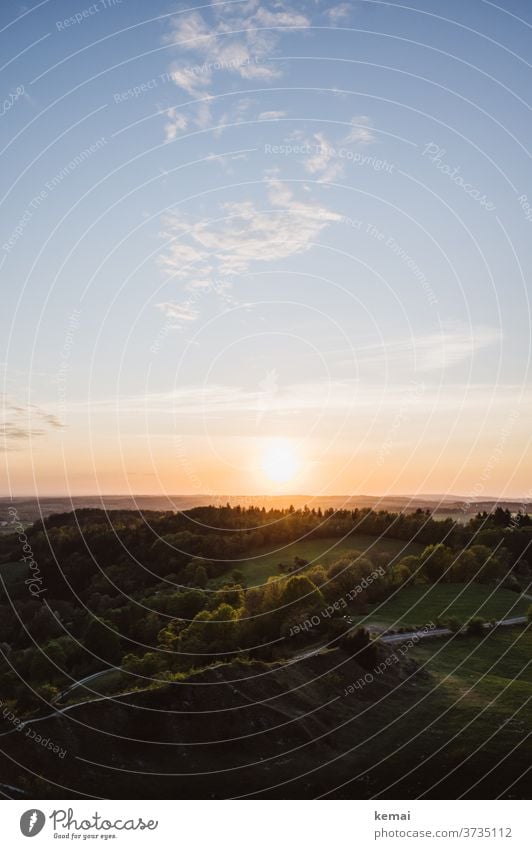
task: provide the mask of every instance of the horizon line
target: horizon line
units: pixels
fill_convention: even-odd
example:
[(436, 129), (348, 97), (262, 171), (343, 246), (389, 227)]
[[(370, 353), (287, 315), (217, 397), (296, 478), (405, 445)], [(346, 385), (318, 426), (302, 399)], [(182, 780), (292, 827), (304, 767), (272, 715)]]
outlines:
[(131, 499), (146, 498), (164, 498), (169, 500), (173, 498), (188, 498), (192, 499), (205, 498), (219, 499), (224, 498), (307, 498), (313, 500), (320, 499), (371, 499), (382, 500), (386, 498), (405, 499), (429, 499), (433, 500), (452, 499), (474, 503), (506, 501), (512, 501), (526, 503), (532, 503), (532, 497), (523, 495), (489, 495), (473, 497), (458, 493), (411, 493), (351, 494), (340, 493), (334, 494), (320, 494), (291, 492), (285, 493), (214, 493), (130, 493), (118, 492), (104, 493), (86, 492), (73, 494), (69, 493), (46, 493), (39, 495), (27, 493), (14, 495), (10, 494), (0, 494), (0, 500), (34, 499), (39, 500), (54, 498), (68, 500), (83, 498), (127, 498)]

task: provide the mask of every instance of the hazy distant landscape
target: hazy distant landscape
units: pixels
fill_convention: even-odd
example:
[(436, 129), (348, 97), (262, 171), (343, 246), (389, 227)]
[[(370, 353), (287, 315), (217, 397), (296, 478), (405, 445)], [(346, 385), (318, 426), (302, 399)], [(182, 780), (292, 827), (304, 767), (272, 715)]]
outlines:
[(457, 521), (465, 521), (477, 512), (492, 511), (497, 505), (514, 512), (531, 510), (532, 503), (521, 499), (486, 499), (472, 501), (459, 496), (428, 495), (420, 496), (347, 496), (342, 495), (330, 496), (292, 494), (280, 495), (174, 495), (156, 496), (140, 495), (100, 495), (61, 497), (44, 496), (39, 498), (29, 497), (0, 498), (0, 522), (4, 523), (2, 530), (7, 530), (9, 523), (8, 507), (15, 506), (22, 521), (32, 522), (39, 518), (83, 508), (103, 509), (109, 511), (121, 510), (160, 511), (164, 510), (183, 511), (199, 506), (221, 506), (226, 505), (247, 507), (286, 508), (292, 505), (298, 510), (306, 506), (318, 508), (338, 510), (370, 507), (376, 510), (411, 512), (417, 509), (428, 510), (437, 517), (453, 516)]

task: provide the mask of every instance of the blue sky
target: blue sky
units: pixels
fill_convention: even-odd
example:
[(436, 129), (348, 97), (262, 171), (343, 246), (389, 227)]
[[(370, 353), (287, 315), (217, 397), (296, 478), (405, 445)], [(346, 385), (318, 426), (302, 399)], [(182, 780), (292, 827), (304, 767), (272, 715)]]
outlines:
[[(1, 290), (4, 492), (117, 492), (455, 492), (467, 495), (529, 495), (530, 347), (529, 276), (532, 228), (530, 137), (531, 14), (526, 2), (426, 2), (413, 6), (381, 2), (239, 2), (198, 5), (101, 0), (93, 4), (48, 1), (30, 6), (8, 1), (0, 12), (3, 63)], [(272, 453), (289, 468), (287, 475), (275, 474)]]

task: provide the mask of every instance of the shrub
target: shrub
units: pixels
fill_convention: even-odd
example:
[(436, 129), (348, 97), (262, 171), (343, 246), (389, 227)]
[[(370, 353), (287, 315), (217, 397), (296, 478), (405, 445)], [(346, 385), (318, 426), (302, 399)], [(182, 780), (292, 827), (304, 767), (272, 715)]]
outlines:
[(467, 626), (467, 631), (468, 635), (475, 636), (480, 636), (484, 631), (485, 620), (481, 617), (475, 617), (468, 621)]

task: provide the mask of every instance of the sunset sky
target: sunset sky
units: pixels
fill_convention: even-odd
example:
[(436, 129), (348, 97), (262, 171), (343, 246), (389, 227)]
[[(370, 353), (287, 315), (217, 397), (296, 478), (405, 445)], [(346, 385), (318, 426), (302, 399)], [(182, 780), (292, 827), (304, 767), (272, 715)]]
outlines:
[(91, 4), (44, 1), (32, 7), (9, 1), (0, 7), (4, 105), (0, 123), (2, 232), (0, 241), (3, 494), (168, 493), (448, 493), (531, 497), (530, 432), (531, 428), (529, 275), (532, 264), (532, 187), (529, 47), (532, 11), (528, 2), (416, 2), (417, 7), (391, 2), (232, 2), (209, 5), (107, 0)]

